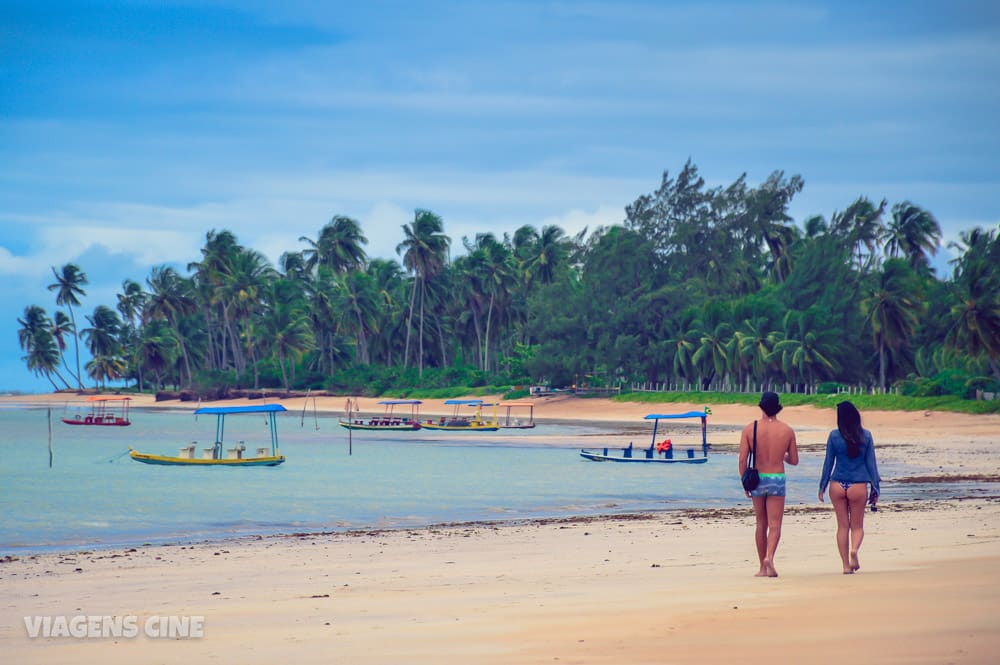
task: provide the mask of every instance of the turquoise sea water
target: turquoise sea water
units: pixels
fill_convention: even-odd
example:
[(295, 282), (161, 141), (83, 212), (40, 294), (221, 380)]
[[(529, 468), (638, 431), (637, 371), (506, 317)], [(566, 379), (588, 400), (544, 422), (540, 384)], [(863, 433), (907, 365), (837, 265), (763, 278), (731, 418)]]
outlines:
[[(77, 427), (62, 424), (63, 407), (52, 408), (53, 466), (49, 467), (49, 411), (45, 408), (0, 408), (0, 553), (198, 540), (239, 535), (421, 526), (449, 522), (575, 516), (684, 508), (747, 505), (737, 479), (735, 454), (710, 453), (709, 463), (698, 465), (659, 465), (596, 463), (580, 459), (578, 449), (618, 445), (630, 439), (645, 446), (649, 435), (644, 426), (600, 425), (539, 424), (535, 429), (469, 434), (422, 431), (392, 435), (357, 431), (351, 435), (333, 419), (287, 412), (277, 418), (281, 448), (288, 461), (277, 467), (237, 468), (164, 467), (135, 463), (126, 454), (129, 444), (141, 452), (172, 455), (192, 440), (207, 448), (214, 438), (215, 418), (186, 411), (134, 410), (130, 427)], [(225, 434), (227, 446), (243, 440), (249, 452), (270, 442), (264, 415), (228, 416)], [(822, 455), (810, 455), (789, 474), (788, 503), (814, 502)], [(696, 426), (673, 438), (679, 449), (701, 442)], [(724, 431), (718, 438), (730, 442), (737, 434)]]

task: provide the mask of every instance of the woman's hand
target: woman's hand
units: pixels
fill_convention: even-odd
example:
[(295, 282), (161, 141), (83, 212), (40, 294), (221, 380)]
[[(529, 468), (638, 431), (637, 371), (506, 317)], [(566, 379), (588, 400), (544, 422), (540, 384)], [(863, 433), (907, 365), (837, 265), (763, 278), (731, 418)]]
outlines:
[(821, 489), (818, 493), (818, 498), (821, 503), (824, 502), (824, 498), (825, 492)]

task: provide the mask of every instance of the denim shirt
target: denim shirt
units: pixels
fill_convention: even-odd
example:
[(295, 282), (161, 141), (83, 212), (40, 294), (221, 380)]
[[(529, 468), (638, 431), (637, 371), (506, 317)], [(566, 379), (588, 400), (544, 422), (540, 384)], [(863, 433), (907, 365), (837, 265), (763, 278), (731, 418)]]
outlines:
[(864, 430), (860, 453), (856, 458), (849, 458), (847, 454), (847, 443), (837, 428), (829, 433), (826, 449), (826, 454), (819, 486), (820, 492), (825, 492), (830, 481), (857, 483), (863, 482), (871, 483), (875, 493), (879, 494), (879, 476), (875, 456), (873, 438), (869, 430)]

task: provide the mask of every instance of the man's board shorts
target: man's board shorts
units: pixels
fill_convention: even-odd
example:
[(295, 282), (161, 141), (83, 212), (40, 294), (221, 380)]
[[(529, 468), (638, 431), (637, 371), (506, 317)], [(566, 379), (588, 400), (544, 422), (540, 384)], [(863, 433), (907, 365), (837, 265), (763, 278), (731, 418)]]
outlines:
[(750, 492), (752, 497), (760, 497), (779, 496), (784, 497), (786, 494), (786, 481), (784, 473), (759, 473), (760, 480), (758, 486)]

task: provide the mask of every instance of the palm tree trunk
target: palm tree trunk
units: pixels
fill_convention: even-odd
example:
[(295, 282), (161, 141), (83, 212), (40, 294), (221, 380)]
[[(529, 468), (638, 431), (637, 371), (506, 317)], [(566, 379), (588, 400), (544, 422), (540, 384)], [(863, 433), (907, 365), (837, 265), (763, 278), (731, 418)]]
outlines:
[(79, 389), (83, 390), (81, 371), (79, 348), (79, 338), (76, 324), (74, 311), (71, 305), (67, 303), (67, 307), (69, 311), (73, 328), (74, 342), (76, 361), (76, 377)]
[(404, 369), (408, 366), (410, 342), (410, 338), (411, 334), (415, 300), (417, 289), (417, 282), (420, 280), (419, 275), (415, 276), (409, 309), (409, 314), (407, 320), (407, 333), (404, 351), (403, 364)]
[(425, 285), (423, 280), (421, 280), (420, 316), (419, 337), (418, 343), (419, 351), (418, 368), (419, 366), (418, 375), (422, 377), (424, 351), (423, 346), (424, 322)]

